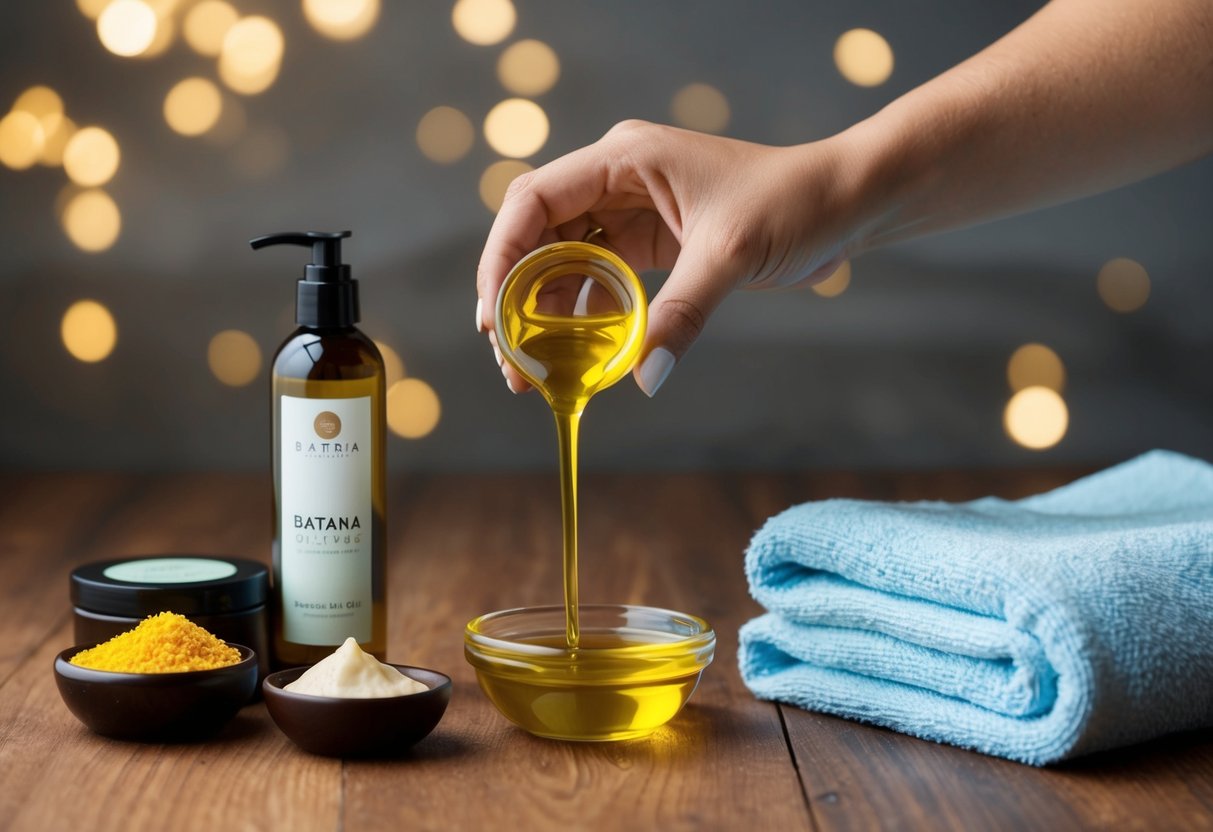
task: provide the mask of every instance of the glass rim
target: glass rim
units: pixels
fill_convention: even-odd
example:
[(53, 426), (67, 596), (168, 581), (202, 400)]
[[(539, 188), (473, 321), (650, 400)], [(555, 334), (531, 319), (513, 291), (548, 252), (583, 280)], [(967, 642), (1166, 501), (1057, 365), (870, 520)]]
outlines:
[[(580, 604), (579, 609), (583, 632), (623, 630), (623, 626), (602, 627), (585, 623), (588, 616), (608, 612), (635, 613), (651, 616), (653, 621), (675, 623), (684, 622), (695, 631), (685, 635), (670, 627), (645, 626), (643, 622), (634, 627), (637, 631), (679, 636), (673, 640), (605, 647), (577, 647), (577, 653), (589, 656), (629, 655), (634, 653), (657, 654), (680, 654), (701, 649), (715, 642), (715, 632), (706, 620), (696, 615), (659, 607), (623, 604)], [(510, 620), (520, 621), (550, 615), (559, 623), (559, 632), (564, 633), (564, 605), (542, 605), (493, 611), (473, 618), (465, 627), (465, 641), (468, 648), (486, 649), (493, 653), (524, 654), (534, 657), (563, 657), (571, 652), (569, 647), (540, 645), (520, 641), (515, 637), (497, 635), (485, 631), (485, 625)], [(526, 627), (519, 627), (518, 632), (527, 634)]]

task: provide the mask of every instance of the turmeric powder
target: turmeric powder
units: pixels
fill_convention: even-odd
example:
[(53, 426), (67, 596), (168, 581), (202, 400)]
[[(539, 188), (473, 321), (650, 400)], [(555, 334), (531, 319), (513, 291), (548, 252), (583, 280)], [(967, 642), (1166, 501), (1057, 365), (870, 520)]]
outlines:
[(240, 653), (203, 628), (181, 615), (170, 612), (163, 612), (144, 619), (137, 627), (95, 647), (77, 653), (69, 662), (75, 665), (98, 670), (129, 673), (169, 673), (213, 669), (236, 664), (241, 661)]

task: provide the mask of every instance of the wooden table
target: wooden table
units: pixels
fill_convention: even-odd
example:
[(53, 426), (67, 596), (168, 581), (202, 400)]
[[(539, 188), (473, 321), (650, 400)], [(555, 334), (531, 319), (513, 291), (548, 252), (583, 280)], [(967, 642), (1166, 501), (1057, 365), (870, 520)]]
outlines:
[(0, 828), (27, 830), (420, 829), (935, 829), (1213, 829), (1213, 731), (1189, 734), (1040, 770), (752, 698), (736, 669), (736, 629), (760, 610), (747, 594), (741, 563), (746, 540), (765, 517), (797, 501), (832, 496), (965, 499), (989, 493), (1015, 498), (1067, 480), (1066, 472), (953, 473), (922, 475), (620, 475), (587, 477), (584, 481), (582, 599), (660, 605), (702, 614), (718, 629), (718, 654), (687, 709), (652, 738), (624, 743), (580, 745), (536, 739), (510, 726), (483, 698), (462, 655), (462, 625), (484, 610), (559, 601), (558, 499), (554, 477), (546, 475), (460, 475), (407, 478), (394, 483), (389, 519), (390, 587), (389, 659), (441, 669), (455, 679), (451, 706), (436, 732), (399, 760), (365, 762), (318, 758), (300, 752), (273, 726), (261, 704), (249, 705), (215, 741), (190, 745), (141, 745), (105, 740), (86, 731), (61, 704), (51, 673), (53, 655), (72, 642), (67, 573), (79, 563), (108, 557), (173, 552), (226, 553), (265, 558), (269, 548), (269, 486), (265, 477), (245, 475), (0, 475)]

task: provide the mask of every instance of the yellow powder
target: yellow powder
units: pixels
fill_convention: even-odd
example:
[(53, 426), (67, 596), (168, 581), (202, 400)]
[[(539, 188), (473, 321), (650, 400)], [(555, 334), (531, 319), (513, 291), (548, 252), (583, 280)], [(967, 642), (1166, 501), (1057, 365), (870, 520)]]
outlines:
[(240, 663), (240, 652), (229, 646), (208, 631), (178, 614), (163, 612), (144, 619), (137, 627), (93, 648), (79, 652), (69, 660), (73, 664), (90, 669), (130, 673), (167, 673), (213, 669)]

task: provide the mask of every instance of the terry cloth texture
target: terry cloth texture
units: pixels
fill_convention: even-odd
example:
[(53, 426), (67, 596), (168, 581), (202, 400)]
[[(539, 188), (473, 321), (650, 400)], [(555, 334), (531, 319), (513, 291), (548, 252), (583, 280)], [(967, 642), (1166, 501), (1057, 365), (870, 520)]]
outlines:
[(751, 593), (769, 612), (742, 627), (739, 659), (742, 677), (755, 695), (1037, 765), (1213, 723), (1213, 465), (1178, 454), (1157, 450), (1045, 494), (1013, 502), (990, 497), (963, 504), (924, 502), (894, 504), (838, 499), (798, 505), (769, 520), (752, 540), (745, 562)]

